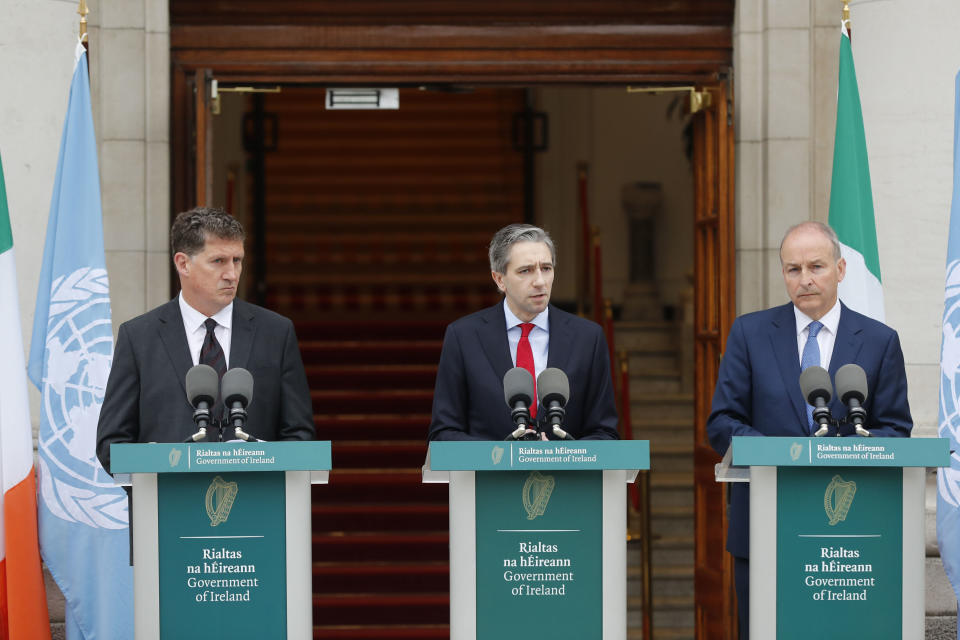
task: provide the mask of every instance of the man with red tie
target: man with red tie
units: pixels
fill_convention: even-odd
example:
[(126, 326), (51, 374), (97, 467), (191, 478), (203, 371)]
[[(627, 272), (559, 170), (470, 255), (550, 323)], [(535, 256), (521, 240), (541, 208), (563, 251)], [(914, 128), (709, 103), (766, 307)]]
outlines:
[[(505, 298), (501, 303), (459, 319), (447, 327), (437, 374), (429, 440), (501, 440), (514, 430), (510, 409), (504, 400), (503, 377), (507, 371), (516, 366), (528, 369), (535, 379), (547, 367), (559, 368), (568, 376), (570, 389), (563, 428), (576, 439), (617, 439), (617, 414), (614, 401), (607, 344), (601, 328), (597, 324), (563, 311), (549, 304), (556, 259), (556, 252), (551, 237), (542, 229), (531, 225), (511, 224), (497, 232), (490, 243), (489, 254), (492, 279)], [(536, 419), (537, 407), (531, 407), (531, 416)]]

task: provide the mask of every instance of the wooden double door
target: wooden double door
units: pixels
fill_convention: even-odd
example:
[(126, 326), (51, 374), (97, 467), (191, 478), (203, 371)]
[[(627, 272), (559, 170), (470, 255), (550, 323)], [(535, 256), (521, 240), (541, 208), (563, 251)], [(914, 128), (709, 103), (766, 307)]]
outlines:
[[(732, 3), (714, 2), (709, 24), (671, 24), (659, 15), (626, 16), (618, 7), (639, 3), (577, 2), (550, 4), (567, 13), (543, 14), (537, 19), (516, 15), (497, 20), (482, 16), (484, 3), (462, 2), (449, 4), (476, 9), (477, 15), (432, 16), (425, 24), (411, 24), (415, 2), (392, 4), (394, 15), (357, 13), (332, 24), (327, 17), (312, 14), (301, 21), (294, 15), (247, 20), (245, 25), (216, 20), (217, 4), (184, 12), (183, 7), (195, 5), (171, 1), (172, 156), (172, 204), (174, 212), (211, 201), (211, 84), (229, 85), (415, 86), (419, 85), (529, 87), (534, 86), (689, 85), (710, 95), (709, 105), (693, 116), (695, 279), (695, 484), (696, 638), (735, 638), (736, 625), (731, 566), (723, 547), (725, 504), (722, 488), (713, 481), (713, 464), (719, 460), (708, 444), (704, 429), (724, 341), (735, 314), (733, 98), (732, 87)], [(521, 2), (510, 5), (518, 13), (536, 3)]]

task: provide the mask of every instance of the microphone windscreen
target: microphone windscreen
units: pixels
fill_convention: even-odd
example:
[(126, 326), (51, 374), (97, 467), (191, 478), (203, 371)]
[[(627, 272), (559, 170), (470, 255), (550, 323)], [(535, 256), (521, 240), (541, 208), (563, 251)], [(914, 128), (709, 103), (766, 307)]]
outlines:
[(204, 364), (199, 364), (188, 370), (185, 379), (185, 384), (187, 399), (195, 409), (200, 402), (204, 401), (211, 405), (215, 402), (219, 388), (219, 377), (216, 371), (211, 366)]
[(847, 403), (850, 398), (855, 398), (862, 404), (866, 399), (868, 391), (866, 374), (863, 368), (856, 364), (850, 363), (839, 368), (835, 376), (836, 391), (842, 402)]
[(248, 406), (252, 399), (253, 387), (254, 382), (252, 376), (248, 370), (237, 367), (229, 370), (224, 374), (221, 385), (221, 391), (224, 402), (228, 407), (234, 402), (239, 401), (244, 407)]
[(514, 367), (506, 372), (503, 379), (505, 401), (509, 407), (513, 408), (517, 401), (521, 401), (529, 406), (533, 404), (534, 396), (534, 382), (533, 377), (527, 369), (520, 367)]
[(545, 406), (551, 401), (555, 401), (559, 402), (561, 406), (565, 406), (569, 397), (569, 382), (565, 373), (561, 370), (557, 368), (546, 368), (539, 376), (537, 380), (537, 393), (540, 403)]
[(810, 366), (801, 373), (799, 383), (804, 397), (809, 404), (814, 405), (817, 397), (823, 398), (825, 403), (829, 403), (831, 399), (833, 389), (829, 374), (824, 368), (817, 366)]

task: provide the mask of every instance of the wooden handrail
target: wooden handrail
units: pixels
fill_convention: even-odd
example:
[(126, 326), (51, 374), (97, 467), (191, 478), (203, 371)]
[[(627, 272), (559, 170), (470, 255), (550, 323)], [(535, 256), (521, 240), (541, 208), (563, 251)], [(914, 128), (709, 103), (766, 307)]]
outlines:
[(604, 324), (603, 315), (602, 259), (602, 250), (600, 240), (600, 234), (598, 226), (592, 226), (593, 255), (594, 263), (593, 311), (594, 320), (602, 326)]
[[(652, 638), (652, 549), (651, 540), (652, 536), (651, 513), (650, 470), (643, 470), (638, 473), (637, 482), (630, 484), (628, 508), (640, 518), (639, 531), (631, 531), (628, 535), (628, 539), (639, 538), (641, 543), (642, 603), (642, 627), (644, 640)], [(621, 434), (624, 439), (633, 439), (630, 405), (629, 358), (627, 350), (620, 350), (619, 355), (620, 377), (620, 423), (622, 427)]]
[(580, 163), (577, 168), (578, 194), (578, 207), (581, 226), (581, 242), (580, 269), (577, 295), (578, 313), (581, 317), (586, 317), (586, 308), (589, 295), (591, 251), (591, 230), (588, 201), (588, 164)]

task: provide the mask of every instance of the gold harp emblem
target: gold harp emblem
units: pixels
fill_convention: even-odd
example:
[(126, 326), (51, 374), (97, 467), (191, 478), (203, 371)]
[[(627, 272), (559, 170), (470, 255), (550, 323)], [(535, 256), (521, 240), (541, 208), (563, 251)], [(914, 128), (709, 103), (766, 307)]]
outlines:
[(555, 486), (555, 480), (553, 476), (545, 476), (536, 471), (532, 471), (524, 483), (522, 493), (523, 505), (527, 513), (528, 520), (532, 520), (544, 514)]
[(213, 480), (206, 491), (205, 500), (206, 512), (211, 522), (211, 526), (215, 527), (227, 521), (238, 491), (238, 486), (236, 482), (226, 482), (219, 476), (215, 476)]
[(839, 522), (845, 520), (855, 495), (857, 488), (856, 482), (850, 481), (845, 481), (838, 475), (834, 475), (831, 481), (827, 487), (824, 496), (824, 506), (825, 512), (829, 520), (829, 525), (834, 526)]

